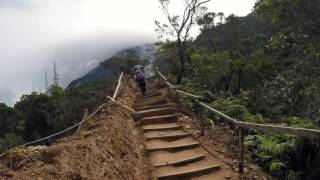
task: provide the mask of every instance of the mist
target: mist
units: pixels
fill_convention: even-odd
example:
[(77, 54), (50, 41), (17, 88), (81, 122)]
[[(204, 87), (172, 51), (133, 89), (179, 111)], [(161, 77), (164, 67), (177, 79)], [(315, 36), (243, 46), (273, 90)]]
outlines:
[[(87, 7), (95, 5), (85, 0), (70, 1), (56, 0), (41, 1), (35, 0), (10, 0), (6, 1), (0, 1), (0, 60), (1, 64), (0, 69), (0, 101), (4, 102), (11, 106), (20, 98), (22, 94), (27, 94), (33, 91), (45, 91), (45, 86), (44, 73), (46, 69), (48, 73), (49, 84), (52, 82), (53, 70), (53, 61), (56, 61), (61, 86), (66, 87), (73, 80), (83, 75), (95, 67), (102, 61), (113, 55), (122, 49), (155, 41), (156, 37), (152, 31), (146, 32), (143, 30), (118, 26), (117, 28), (111, 24), (108, 23), (109, 15), (94, 8), (96, 11), (89, 15), (85, 15), (89, 11)], [(97, 6), (106, 4), (101, 1), (96, 1)], [(102, 21), (100, 16), (104, 16), (106, 19)], [(109, 6), (104, 6), (107, 11)], [(100, 20), (96, 19), (98, 16)]]
[[(137, 0), (139, 1), (125, 0), (110, 1), (102, 0), (0, 0), (0, 102), (4, 102), (11, 106), (20, 99), (21, 95), (31, 93), (32, 91), (43, 92), (45, 88), (44, 72), (47, 70), (50, 83), (52, 82), (53, 68), (53, 61), (56, 61), (61, 86), (65, 87), (73, 80), (83, 75), (95, 67), (102, 61), (110, 57), (122, 49), (157, 41), (157, 35), (154, 31), (155, 27), (154, 20), (159, 20), (164, 21), (163, 16), (157, 0)], [(251, 11), (254, 1), (240, 0), (245, 8), (234, 7), (235, 9), (226, 8), (231, 0), (224, 1), (219, 4), (217, 0), (211, 2), (217, 4), (211, 8), (215, 10), (220, 8), (225, 10), (226, 14), (235, 13), (239, 15), (245, 15)]]

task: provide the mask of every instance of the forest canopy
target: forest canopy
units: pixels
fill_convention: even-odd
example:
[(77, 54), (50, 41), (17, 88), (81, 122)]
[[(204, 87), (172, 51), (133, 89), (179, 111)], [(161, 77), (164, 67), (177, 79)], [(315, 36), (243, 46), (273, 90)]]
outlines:
[[(204, 96), (208, 104), (241, 121), (260, 123), (268, 123), (307, 128), (319, 128), (320, 124), (320, 70), (320, 0), (257, 0), (253, 12), (243, 18), (232, 14), (226, 17), (220, 12), (207, 12), (197, 17), (197, 23), (200, 28), (201, 34), (193, 41), (187, 41), (189, 48), (185, 55), (184, 74), (179, 87), (188, 92)], [(318, 162), (320, 158), (318, 143), (300, 137), (269, 134), (265, 135), (255, 132), (247, 131), (246, 146), (252, 159), (262, 166), (270, 173), (279, 179), (314, 179), (320, 175), (320, 167)], [(158, 53), (160, 59), (157, 64), (162, 72), (166, 73), (173, 81), (180, 76), (181, 68), (177, 44), (174, 40), (163, 44)], [(183, 104), (192, 109), (196, 108), (189, 100), (185, 100)], [(215, 119), (213, 114), (207, 113), (206, 118)]]

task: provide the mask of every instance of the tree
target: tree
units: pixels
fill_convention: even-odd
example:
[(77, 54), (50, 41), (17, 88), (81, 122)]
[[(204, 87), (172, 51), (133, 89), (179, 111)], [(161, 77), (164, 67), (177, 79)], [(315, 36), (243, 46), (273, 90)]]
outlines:
[(263, 19), (267, 20), (276, 26), (282, 29), (287, 29), (291, 33), (303, 33), (308, 35), (312, 38), (319, 39), (320, 29), (320, 0), (286, 0), (282, 1), (274, 0), (258, 0), (255, 5), (254, 9), (257, 15)]
[(190, 39), (190, 30), (195, 23), (196, 18), (199, 13), (205, 11), (207, 7), (201, 6), (211, 0), (185, 0), (185, 5), (184, 10), (182, 16), (177, 15), (173, 15), (169, 12), (169, 8), (170, 0), (159, 0), (162, 10), (168, 21), (170, 25), (162, 24), (158, 21), (154, 21), (157, 27), (156, 31), (160, 33), (160, 37), (163, 37), (163, 35), (168, 35), (172, 37), (176, 38), (176, 43), (177, 53), (179, 58), (180, 64), (180, 71), (177, 76), (177, 84), (180, 84), (182, 80), (185, 69), (185, 65), (186, 59), (189, 57), (188, 52)]
[[(215, 12), (210, 12), (206, 13), (202, 16), (196, 19), (197, 23), (200, 27), (201, 33), (205, 35), (207, 39), (209, 44), (215, 54), (218, 50), (218, 48), (216, 44), (210, 37), (210, 33), (212, 33), (217, 25), (221, 25), (224, 17), (224, 13), (220, 12), (216, 14)], [(218, 18), (219, 18), (219, 22), (215, 23), (215, 19)]]
[(52, 97), (60, 97), (64, 95), (64, 89), (59, 86), (60, 85), (54, 84), (50, 86), (49, 92)]

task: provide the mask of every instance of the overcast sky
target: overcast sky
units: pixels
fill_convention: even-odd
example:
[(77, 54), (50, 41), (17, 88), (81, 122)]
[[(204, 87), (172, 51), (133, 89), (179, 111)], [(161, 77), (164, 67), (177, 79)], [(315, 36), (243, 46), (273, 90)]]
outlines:
[[(118, 51), (126, 48), (156, 41), (157, 35), (154, 31), (155, 27), (154, 20), (162, 20), (162, 14), (157, 0), (39, 0), (0, 0), (0, 102), (4, 102), (12, 106), (15, 101), (19, 100), (21, 95), (30, 93), (33, 89), (37, 91), (44, 90), (44, 72), (47, 68), (50, 83), (52, 78), (52, 63), (54, 59), (57, 63), (58, 71), (61, 79), (60, 83), (64, 87), (73, 80), (84, 74), (96, 66), (101, 61), (111, 56)], [(251, 12), (255, 0), (212, 0), (208, 5), (209, 9), (217, 12), (222, 11), (227, 15), (233, 13), (240, 16), (244, 16)], [(173, 7), (179, 10), (179, 5)]]

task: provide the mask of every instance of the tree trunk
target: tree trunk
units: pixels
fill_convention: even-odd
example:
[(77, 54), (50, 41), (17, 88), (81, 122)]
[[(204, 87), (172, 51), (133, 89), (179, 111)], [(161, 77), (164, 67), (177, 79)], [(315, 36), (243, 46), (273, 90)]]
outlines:
[(240, 94), (241, 85), (242, 73), (242, 68), (240, 68), (239, 71), (238, 78), (238, 82), (237, 87), (235, 93), (236, 94)]
[(225, 91), (228, 91), (230, 88), (230, 86), (234, 71), (233, 73), (233, 63), (231, 63), (230, 66), (230, 74), (231, 75), (227, 76), (225, 86)]
[(205, 34), (206, 36), (210, 46), (211, 46), (211, 47), (213, 51), (213, 53), (216, 53), (217, 51), (217, 47), (215, 43), (210, 39), (209, 34), (207, 29), (205, 32)]
[[(185, 58), (185, 47), (186, 45), (182, 43), (180, 38), (178, 38), (177, 46), (178, 48), (178, 52), (180, 63), (180, 71), (177, 77), (177, 84), (181, 84), (184, 72), (185, 68), (184, 70)], [(184, 43), (186, 43), (185, 41)]]
[(180, 56), (180, 65), (181, 65), (179, 74), (177, 78), (177, 84), (181, 84), (184, 72), (184, 57), (182, 56)]

